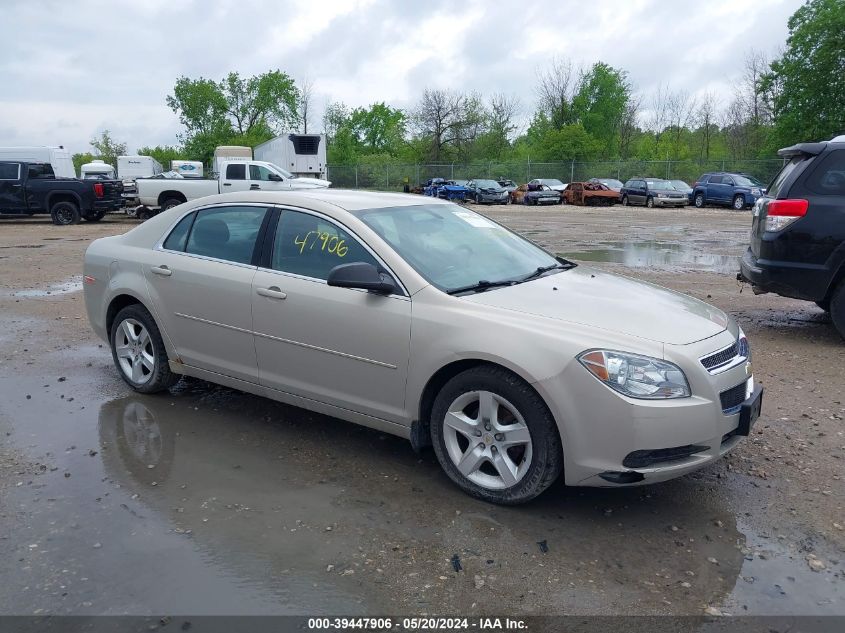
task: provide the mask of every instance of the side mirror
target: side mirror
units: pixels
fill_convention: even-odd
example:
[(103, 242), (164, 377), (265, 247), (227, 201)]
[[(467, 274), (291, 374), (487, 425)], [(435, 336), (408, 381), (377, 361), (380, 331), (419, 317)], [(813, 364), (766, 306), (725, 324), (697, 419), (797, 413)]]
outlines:
[(279, 182), (283, 181), (283, 178), (277, 174), (271, 172), (268, 176), (269, 181)]
[(389, 275), (379, 272), (377, 268), (370, 263), (362, 262), (355, 262), (336, 266), (330, 272), (326, 283), (330, 286), (361, 289), (378, 294), (390, 294), (395, 291), (396, 287)]

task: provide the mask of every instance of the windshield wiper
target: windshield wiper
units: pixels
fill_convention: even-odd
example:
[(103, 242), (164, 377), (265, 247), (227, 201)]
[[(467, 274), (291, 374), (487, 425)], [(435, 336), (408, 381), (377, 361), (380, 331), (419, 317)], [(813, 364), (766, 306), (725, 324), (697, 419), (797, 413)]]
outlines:
[(532, 280), (540, 277), (547, 272), (557, 269), (566, 270), (576, 267), (575, 263), (566, 260), (562, 260), (557, 263), (552, 265), (537, 268), (534, 272), (530, 273), (519, 280), (520, 283)]
[(484, 280), (480, 280), (477, 283), (452, 289), (447, 291), (447, 294), (454, 295), (469, 292), (481, 292), (493, 288), (513, 285), (518, 282), (511, 280), (492, 281)]

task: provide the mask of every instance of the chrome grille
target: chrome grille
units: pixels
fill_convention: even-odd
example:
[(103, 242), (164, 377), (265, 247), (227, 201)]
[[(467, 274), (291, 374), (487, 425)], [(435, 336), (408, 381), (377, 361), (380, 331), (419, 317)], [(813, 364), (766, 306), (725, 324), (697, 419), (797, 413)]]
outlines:
[(720, 367), (727, 364), (731, 361), (738, 355), (739, 351), (737, 343), (734, 343), (729, 347), (714, 353), (701, 359), (701, 364), (709, 371)]

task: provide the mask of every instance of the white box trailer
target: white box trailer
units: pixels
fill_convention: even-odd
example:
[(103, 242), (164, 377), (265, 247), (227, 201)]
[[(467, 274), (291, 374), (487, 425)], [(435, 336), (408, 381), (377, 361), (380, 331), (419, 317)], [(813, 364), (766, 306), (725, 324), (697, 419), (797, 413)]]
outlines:
[(129, 155), (125, 156), (119, 156), (117, 161), (118, 175), (122, 180), (134, 180), (138, 178), (152, 177), (163, 172), (164, 170), (161, 164), (153, 158), (149, 156), (137, 155)]
[(324, 134), (299, 134), (292, 133), (279, 136), (255, 147), (254, 152), (254, 159), (272, 163), (299, 177), (325, 178), (326, 172), (326, 138)]
[(0, 161), (32, 162), (43, 163), (49, 163), (52, 167), (56, 177), (73, 178), (77, 177), (70, 152), (61, 146), (56, 147), (44, 146), (30, 146), (28, 147), (0, 147)]
[(229, 161), (249, 161), (253, 159), (253, 152), (252, 148), (244, 146), (218, 146), (215, 150), (213, 160), (213, 172), (219, 175), (221, 163)]
[(170, 170), (180, 174), (186, 178), (202, 178), (204, 173), (202, 161), (180, 160), (171, 160)]

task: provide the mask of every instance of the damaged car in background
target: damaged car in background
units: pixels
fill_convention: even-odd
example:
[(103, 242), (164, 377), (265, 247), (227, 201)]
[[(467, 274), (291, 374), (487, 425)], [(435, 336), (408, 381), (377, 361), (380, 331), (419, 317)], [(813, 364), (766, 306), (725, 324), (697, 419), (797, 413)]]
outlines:
[(508, 204), (510, 200), (509, 191), (494, 180), (488, 179), (469, 180), (466, 186), (467, 190), (467, 199), (474, 201), (477, 204)]
[(598, 182), (574, 182), (568, 184), (562, 195), (564, 203), (573, 205), (588, 206), (611, 206), (621, 201), (621, 194)]
[(762, 388), (754, 382), (748, 341), (736, 322), (721, 310), (683, 294), (576, 264), (555, 256), (486, 217), (447, 201), (397, 194), (318, 189), (307, 191), (234, 193), (195, 200), (166, 211), (125, 234), (94, 240), (84, 257), (85, 304), (92, 328), (110, 347), (116, 371), (132, 390), (149, 394), (167, 390), (184, 374), (405, 437), (418, 449), (431, 445), (448, 479), (474, 497), (501, 504), (524, 503), (547, 489), (562, 473), (566, 484), (615, 487), (664, 481), (713, 463), (748, 435), (761, 410)]

